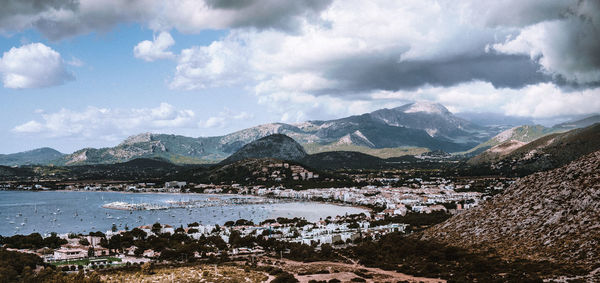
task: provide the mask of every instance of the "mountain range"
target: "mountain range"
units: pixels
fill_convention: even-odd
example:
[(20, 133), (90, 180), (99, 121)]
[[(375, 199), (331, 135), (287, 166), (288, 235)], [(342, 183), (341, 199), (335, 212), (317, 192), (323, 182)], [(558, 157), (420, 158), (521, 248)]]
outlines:
[[(245, 145), (253, 141), (272, 134), (284, 134), (294, 139), (312, 152), (333, 151), (341, 149), (351, 149), (357, 151), (366, 151), (377, 156), (380, 152), (388, 157), (397, 156), (415, 152), (419, 153), (428, 150), (440, 150), (451, 152), (466, 150), (488, 139), (495, 134), (486, 128), (457, 117), (440, 104), (425, 102), (413, 103), (390, 109), (382, 109), (369, 113), (332, 120), (322, 121), (311, 121), (295, 124), (276, 123), (260, 125), (222, 136), (196, 138), (176, 135), (145, 133), (129, 137), (116, 146), (104, 148), (85, 148), (52, 160), (40, 159), (39, 164), (71, 165), (92, 164), (107, 164), (123, 162), (137, 158), (163, 158), (177, 164), (206, 163), (216, 163), (225, 159)], [(17, 165), (19, 162), (8, 163), (0, 162), (3, 165)]]
[[(524, 141), (556, 131), (565, 131), (573, 127), (578, 127), (600, 119), (600, 114), (583, 121), (561, 124), (559, 128), (549, 130), (541, 126), (510, 129), (510, 135), (503, 133), (495, 137), (504, 128), (496, 126), (482, 126), (458, 117), (446, 109), (443, 105), (429, 102), (417, 102), (390, 109), (381, 109), (373, 112), (332, 120), (320, 121), (311, 121), (295, 124), (275, 123), (259, 125), (222, 136), (196, 138), (176, 135), (145, 133), (129, 137), (115, 147), (97, 148), (85, 148), (70, 154), (64, 154), (48, 148), (21, 153), (5, 155), (0, 155), (0, 165), (25, 165), (29, 164), (54, 165), (73, 165), (121, 163), (138, 158), (161, 158), (177, 164), (214, 164), (224, 160), (249, 143), (272, 134), (282, 134), (290, 137), (302, 145), (308, 154), (338, 151), (351, 151), (364, 153), (382, 158), (387, 158), (408, 155), (416, 155), (429, 151), (439, 150), (447, 152), (466, 152), (474, 155), (501, 143), (508, 138)], [(519, 137), (515, 137), (513, 133), (518, 133)]]

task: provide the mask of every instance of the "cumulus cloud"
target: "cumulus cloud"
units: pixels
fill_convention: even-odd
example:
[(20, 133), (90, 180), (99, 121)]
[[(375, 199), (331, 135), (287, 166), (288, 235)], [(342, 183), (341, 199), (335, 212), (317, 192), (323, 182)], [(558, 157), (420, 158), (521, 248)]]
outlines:
[(330, 0), (304, 0), (290, 1), (268, 0), (235, 1), (221, 0), (168, 0), (164, 1), (146, 0), (109, 0), (105, 1), (87, 0), (52, 0), (48, 1), (28, 0), (8, 0), (3, 2), (3, 8), (0, 12), (0, 32), (9, 33), (30, 28), (37, 29), (50, 39), (59, 39), (71, 36), (97, 31), (106, 31), (121, 23), (137, 22), (156, 30), (166, 30), (174, 28), (186, 33), (196, 33), (205, 29), (217, 29), (247, 27), (259, 29), (278, 29), (291, 31), (296, 29), (306, 18), (316, 18), (319, 12), (329, 4)]
[(161, 103), (158, 107), (152, 108), (117, 109), (90, 107), (80, 111), (65, 109), (52, 113), (41, 113), (41, 119), (29, 121), (13, 128), (13, 132), (24, 134), (39, 134), (49, 137), (69, 137), (100, 138), (104, 136), (116, 136), (121, 137), (149, 130), (165, 131), (178, 128), (195, 128), (195, 113), (191, 110), (179, 110), (167, 103)]
[(560, 19), (545, 21), (525, 27), (516, 37), (508, 37), (504, 42), (493, 44), (493, 49), (499, 52), (509, 54), (526, 54), (533, 60), (538, 61), (546, 72), (552, 75), (558, 76), (570, 82), (583, 84), (600, 82), (600, 1), (572, 1), (570, 8)]
[(229, 85), (233, 85), (244, 81), (252, 76), (247, 61), (246, 49), (241, 46), (241, 39), (230, 38), (223, 41), (216, 41), (207, 46), (199, 46), (182, 50), (178, 58), (178, 62), (175, 75), (173, 79), (170, 83), (170, 88), (188, 90), (199, 89)]
[[(225, 0), (171, 0), (163, 1), (141, 0), (112, 0), (99, 2), (90, 0), (53, 0), (40, 4), (35, 0), (10, 1), (0, 13), (0, 30), (8, 33), (34, 27), (53, 40), (93, 31), (106, 30), (122, 22), (139, 22), (160, 34), (152, 41), (143, 41), (134, 48), (134, 56), (148, 61), (164, 58), (176, 58), (177, 66), (168, 84), (172, 89), (191, 90), (227, 86), (240, 86), (255, 92), (259, 102), (267, 105), (285, 121), (296, 121), (322, 115), (343, 115), (411, 100), (428, 99), (445, 103), (459, 111), (474, 103), (480, 108), (522, 114), (525, 108), (540, 117), (552, 112), (549, 102), (535, 109), (525, 99), (538, 89), (547, 91), (548, 101), (561, 101), (569, 111), (593, 111), (596, 104), (582, 105), (580, 98), (597, 96), (600, 82), (600, 5), (598, 1), (528, 0), (469, 1), (433, 0), (372, 0), (290, 1), (266, 0), (235, 1)], [(196, 33), (206, 29), (230, 29), (226, 37), (205, 46), (192, 46), (175, 55), (168, 50), (173, 43), (167, 31), (173, 29), (186, 33)], [(219, 127), (226, 119), (218, 115), (201, 122), (203, 126)]]
[[(182, 89), (196, 89), (199, 80), (203, 86), (209, 81), (226, 82), (230, 79), (221, 72), (204, 72), (196, 79), (179, 72), (186, 62), (199, 58), (204, 62), (220, 59), (228, 50), (244, 52), (244, 60), (230, 62), (229, 69), (244, 70), (252, 74), (261, 74), (257, 83), (262, 91), (268, 88), (290, 91), (310, 87), (313, 94), (348, 94), (376, 89), (387, 90), (409, 89), (425, 85), (448, 86), (475, 80), (487, 81), (498, 87), (520, 88), (527, 85), (563, 79), (577, 83), (600, 83), (598, 51), (600, 47), (599, 4), (593, 1), (483, 1), (466, 1), (458, 3), (454, 1), (356, 1), (334, 1), (321, 15), (320, 21), (304, 22), (298, 34), (269, 30), (236, 32), (217, 44), (222, 51), (218, 53), (185, 54), (186, 60), (178, 67), (173, 86)], [(310, 82), (292, 85), (283, 83), (303, 76)]]
[(161, 32), (159, 35), (154, 37), (153, 41), (146, 40), (139, 43), (134, 47), (133, 52), (135, 57), (147, 61), (153, 61), (159, 59), (164, 59), (173, 58), (174, 54), (170, 51), (166, 50), (176, 43), (175, 42), (171, 35), (167, 32)]
[(198, 126), (202, 128), (222, 128), (226, 126), (230, 122), (236, 120), (241, 120), (250, 119), (254, 117), (253, 115), (247, 112), (243, 111), (239, 112), (235, 112), (225, 107), (224, 111), (219, 112), (218, 115), (210, 117), (208, 119), (198, 122)]
[(480, 81), (475, 81), (458, 85), (448, 88), (427, 86), (411, 91), (398, 91), (394, 92), (384, 91), (371, 93), (370, 96), (375, 100), (408, 102), (422, 99), (441, 103), (454, 112), (498, 112), (499, 110), (508, 115), (538, 118), (546, 118), (556, 116), (581, 115), (595, 114), (600, 112), (600, 102), (597, 98), (600, 93), (600, 88), (578, 89), (566, 90), (551, 82), (527, 86), (518, 89), (506, 88), (496, 88), (488, 82)]
[[(164, 1), (142, 0), (54, 0), (41, 2), (33, 0), (9, 0), (4, 3), (0, 18), (0, 31), (8, 33), (34, 27), (53, 40), (93, 31), (107, 30), (120, 23), (135, 22), (145, 25), (158, 32), (173, 29), (186, 33), (195, 33), (208, 29), (227, 29), (240, 30), (235, 35), (214, 45), (225, 49), (220, 54), (203, 47), (192, 47), (183, 53), (172, 87), (184, 89), (193, 89), (230, 83), (231, 75), (219, 69), (219, 61), (230, 50), (239, 51), (241, 42), (251, 68), (246, 68), (250, 74), (260, 70), (261, 77), (281, 81), (292, 76), (308, 73), (317, 80), (331, 83), (312, 93), (349, 92), (375, 88), (389, 90), (413, 88), (426, 84), (448, 86), (472, 80), (487, 80), (496, 86), (519, 88), (525, 85), (548, 81), (555, 75), (570, 82), (587, 84), (599, 82), (599, 59), (596, 51), (600, 45), (599, 26), (600, 4), (593, 0), (569, 1), (556, 0), (442, 1), (408, 1), (308, 0), (290, 1), (268, 0), (235, 1), (225, 0), (170, 0)], [(167, 34), (162, 34), (153, 41), (142, 41), (136, 48), (135, 54), (146, 61), (173, 56), (166, 50), (171, 43)], [(204, 69), (205, 63), (212, 66)]]
[(483, 81), (473, 81), (462, 83), (449, 87), (426, 85), (414, 89), (393, 91), (381, 90), (366, 92), (358, 94), (351, 99), (344, 97), (328, 95), (315, 95), (303, 92), (279, 92), (266, 94), (259, 96), (259, 103), (266, 106), (271, 112), (280, 115), (280, 121), (291, 123), (319, 119), (329, 119), (354, 115), (358, 115), (383, 108), (391, 108), (416, 101), (430, 101), (440, 103), (447, 107), (453, 113), (467, 112), (490, 113), (501, 113), (507, 115), (543, 119), (560, 116), (589, 115), (600, 113), (600, 102), (597, 98), (600, 94), (600, 87), (593, 87), (585, 89), (566, 89), (551, 82), (528, 85), (521, 88), (498, 88), (489, 82)]
[[(499, 29), (484, 22), (476, 23), (464, 10), (470, 7), (456, 8), (455, 2), (442, 1), (431, 3), (427, 1), (368, 1), (348, 0), (334, 2), (320, 14), (320, 21), (304, 22), (298, 33), (289, 33), (279, 30), (243, 30), (231, 33), (227, 37), (208, 46), (200, 46), (189, 49), (182, 53), (171, 87), (181, 89), (193, 89), (214, 85), (231, 83), (233, 77), (255, 86), (258, 93), (286, 91), (307, 91), (314, 95), (350, 96), (364, 91), (411, 89), (424, 85), (449, 86), (473, 80), (486, 80), (498, 87), (518, 87), (550, 80), (549, 76), (539, 71), (539, 64), (523, 54), (503, 54), (496, 52), (486, 52), (486, 46), (514, 33), (512, 28)], [(207, 68), (215, 63), (225, 68)], [(211, 47), (218, 47), (218, 52), (211, 51)]]
[(9, 88), (37, 88), (53, 86), (62, 84), (75, 78), (66, 70), (65, 63), (60, 54), (49, 47), (41, 43), (32, 43), (18, 47), (14, 47), (4, 53), (0, 60), (0, 72), (4, 87)]

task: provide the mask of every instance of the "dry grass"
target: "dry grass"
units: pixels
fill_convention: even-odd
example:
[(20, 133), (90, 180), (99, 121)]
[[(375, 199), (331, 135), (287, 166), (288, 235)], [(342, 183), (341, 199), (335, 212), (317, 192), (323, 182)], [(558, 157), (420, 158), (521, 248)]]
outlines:
[(201, 266), (166, 268), (158, 268), (154, 269), (154, 274), (150, 275), (139, 272), (118, 272), (103, 275), (102, 278), (105, 282), (136, 282), (145, 283), (178, 282), (188, 283), (203, 282), (223, 282), (227, 283), (240, 282), (247, 282), (251, 283), (260, 282), (265, 282), (269, 276), (259, 272), (250, 270), (247, 271), (242, 268), (234, 266), (227, 266), (201, 265)]
[(447, 282), (442, 279), (418, 277), (391, 271), (367, 267), (357, 264), (334, 262), (326, 261), (305, 263), (285, 259), (281, 260), (273, 259), (264, 257), (262, 261), (264, 265), (265, 260), (271, 260), (274, 266), (280, 267), (283, 270), (293, 274), (301, 283), (306, 283), (311, 280), (322, 281), (327, 281), (333, 279), (337, 279), (343, 282), (351, 282), (350, 280), (354, 278), (361, 277), (367, 282), (396, 282), (400, 281), (415, 282), (438, 283)]

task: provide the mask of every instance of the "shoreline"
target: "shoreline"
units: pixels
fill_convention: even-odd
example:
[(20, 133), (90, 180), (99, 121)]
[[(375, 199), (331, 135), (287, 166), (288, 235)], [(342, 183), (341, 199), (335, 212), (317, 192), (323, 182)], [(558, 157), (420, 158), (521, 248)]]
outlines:
[[(221, 224), (227, 221), (235, 221), (239, 219), (246, 219), (258, 221), (280, 217), (289, 218), (303, 218), (311, 222), (318, 222), (320, 218), (342, 216), (363, 213), (367, 215), (373, 215), (368, 208), (349, 204), (288, 198), (277, 198), (262, 196), (230, 194), (208, 194), (196, 193), (191, 197), (208, 198), (212, 197), (226, 199), (238, 197), (244, 197), (268, 200), (273, 200), (273, 203), (260, 208), (261, 204), (233, 205), (226, 204), (210, 207), (208, 211), (203, 208), (191, 208), (195, 216), (188, 217), (189, 212), (175, 212), (178, 208), (162, 210), (138, 210), (134, 211), (105, 208), (101, 206), (121, 197), (114, 193), (112, 198), (101, 193), (111, 193), (113, 191), (105, 191), (95, 194), (65, 194), (72, 192), (96, 192), (94, 191), (74, 191), (68, 190), (34, 191), (37, 192), (51, 192), (51, 194), (28, 194), (20, 193), (11, 197), (9, 192), (20, 192), (20, 190), (11, 190), (4, 193), (6, 199), (23, 199), (15, 206), (0, 206), (0, 212), (5, 216), (0, 219), (1, 224), (6, 218), (7, 230), (0, 233), (2, 236), (25, 235), (37, 232), (43, 234), (54, 232), (61, 234), (108, 230), (110, 223), (132, 227), (157, 222), (178, 226), (182, 223), (201, 221), (206, 224)], [(98, 207), (92, 209), (96, 215), (82, 216), (86, 208), (74, 204), (88, 198), (94, 203), (98, 203)], [(156, 202), (166, 201), (171, 197), (176, 199), (186, 193), (161, 193), (151, 194), (141, 198), (156, 198)], [(219, 206), (229, 211), (228, 207), (235, 210), (235, 214), (227, 214), (213, 213), (215, 209), (219, 211)], [(52, 203), (54, 199), (69, 199), (69, 203), (62, 201), (59, 205)], [(144, 193), (118, 192), (124, 196)], [(35, 205), (40, 209), (44, 206), (51, 208), (45, 208), (38, 213), (37, 209), (33, 212)], [(19, 226), (20, 222), (27, 223), (27, 228)], [(255, 215), (252, 211), (256, 209), (263, 211)], [(139, 216), (143, 217), (142, 222), (136, 221)], [(46, 222), (40, 222), (45, 215)], [(210, 212), (211, 216), (201, 216)], [(30, 209), (31, 215), (27, 214), (28, 209)], [(105, 199), (99, 200), (103, 194)], [(157, 217), (156, 213), (164, 214)], [(243, 212), (238, 217), (238, 211)], [(136, 216), (130, 216), (132, 211)], [(112, 214), (114, 218), (108, 219)], [(23, 220), (29, 217), (29, 221)]]
[(115, 191), (96, 191), (74, 190), (67, 190), (62, 189), (58, 190), (0, 190), (0, 192), (4, 191), (9, 192), (70, 192), (91, 193), (91, 192), (106, 193), (110, 193), (133, 194), (147, 194), (170, 195), (186, 195), (209, 196), (247, 197), (257, 198), (274, 199), (280, 199), (289, 200), (292, 202), (301, 202), (314, 203), (327, 204), (346, 207), (350, 207), (357, 208), (365, 210), (371, 214), (373, 211), (372, 209), (366, 206), (362, 205), (354, 205), (346, 203), (340, 202), (332, 202), (313, 200), (309, 200), (289, 198), (280, 198), (264, 196), (260, 196), (248, 194), (233, 194), (229, 193), (219, 194), (210, 193), (212, 194), (189, 192), (191, 193), (186, 193), (156, 192), (137, 192)]

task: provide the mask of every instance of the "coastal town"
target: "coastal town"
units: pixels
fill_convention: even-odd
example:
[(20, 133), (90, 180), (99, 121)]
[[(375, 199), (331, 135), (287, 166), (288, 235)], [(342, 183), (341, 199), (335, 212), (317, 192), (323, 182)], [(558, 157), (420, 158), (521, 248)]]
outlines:
[[(187, 227), (176, 227), (166, 224), (143, 225), (135, 228), (130, 231), (122, 230), (110, 230), (105, 233), (95, 232), (85, 235), (78, 234), (46, 235), (46, 238), (57, 238), (61, 245), (53, 249), (46, 247), (41, 247), (37, 249), (27, 249), (11, 248), (18, 245), (18, 240), (25, 241), (28, 236), (24, 239), (18, 236), (3, 238), (7, 250), (39, 255), (46, 262), (58, 265), (70, 265), (74, 262), (86, 263), (85, 268), (95, 268), (100, 264), (106, 264), (118, 265), (148, 262), (163, 259), (161, 252), (151, 248), (135, 247), (133, 240), (161, 237), (173, 237), (177, 235), (186, 239), (195, 240), (217, 237), (222, 244), (214, 246), (210, 252), (203, 253), (196, 251), (192, 255), (197, 258), (205, 258), (224, 255), (236, 256), (243, 255), (262, 255), (266, 252), (262, 246), (245, 246), (233, 245), (232, 237), (262, 237), (266, 240), (273, 239), (286, 242), (304, 244), (318, 248), (324, 244), (336, 246), (345, 246), (364, 238), (375, 239), (385, 234), (393, 232), (404, 232), (408, 225), (395, 223), (373, 226), (368, 215), (356, 215), (329, 217), (314, 224), (298, 218), (290, 219), (282, 218), (266, 220), (259, 224), (255, 224), (249, 221), (241, 219), (220, 225), (203, 225), (196, 222), (188, 224)], [(123, 239), (134, 235), (130, 245), (126, 244)]]
[[(474, 191), (469, 191), (470, 185), (458, 185), (441, 178), (433, 181), (413, 180), (417, 185), (398, 187), (381, 187), (373, 186), (334, 188), (324, 188), (300, 190), (288, 189), (281, 186), (266, 187), (262, 186), (242, 186), (237, 184), (227, 185), (198, 184), (175, 181), (167, 182), (162, 186), (158, 186), (154, 183), (142, 183), (130, 184), (126, 183), (112, 184), (101, 183), (87, 184), (73, 184), (65, 185), (60, 189), (71, 191), (116, 191), (142, 193), (160, 193), (183, 194), (200, 192), (204, 194), (233, 194), (243, 196), (254, 195), (262, 198), (237, 198), (224, 200), (216, 199), (211, 199), (200, 201), (172, 201), (162, 204), (134, 203), (120, 202), (107, 203), (102, 206), (108, 209), (131, 210), (157, 210), (175, 208), (185, 208), (245, 204), (258, 204), (285, 199), (296, 201), (315, 201), (339, 203), (375, 208), (379, 208), (375, 217), (380, 217), (384, 214), (391, 215), (404, 215), (409, 211), (420, 213), (429, 213), (435, 211), (443, 211), (454, 214), (462, 210), (476, 206), (488, 197), (485, 193)], [(4, 190), (54, 190), (41, 185), (1, 184), (0, 188)], [(487, 189), (498, 192), (502, 190), (510, 181), (503, 183), (499, 182)]]
[[(246, 246), (232, 245), (231, 237), (255, 237), (305, 245), (319, 249), (324, 244), (336, 247), (345, 247), (366, 238), (375, 239), (392, 232), (406, 233), (421, 228), (421, 223), (402, 223), (403, 217), (418, 215), (433, 215), (444, 218), (479, 205), (490, 196), (486, 193), (470, 190), (477, 182), (472, 180), (456, 182), (443, 178), (430, 178), (426, 180), (415, 178), (407, 180), (405, 187), (373, 186), (334, 188), (320, 188), (297, 190), (276, 186), (258, 186), (199, 184), (182, 181), (168, 181), (163, 184), (151, 183), (68, 183), (54, 185), (6, 183), (0, 185), (3, 190), (59, 190), (92, 192), (117, 191), (132, 193), (166, 193), (181, 196), (201, 193), (209, 197), (204, 200), (173, 200), (160, 204), (116, 202), (105, 203), (102, 207), (108, 210), (161, 210), (183, 208), (190, 209), (213, 206), (255, 205), (278, 202), (327, 202), (369, 208), (367, 213), (329, 217), (312, 223), (300, 218), (289, 219), (285, 218), (271, 219), (256, 224), (244, 219), (222, 223), (189, 223), (186, 227), (155, 223), (132, 228), (119, 229), (115, 226), (109, 231), (85, 234), (39, 235), (44, 238), (57, 237), (63, 240), (61, 245), (54, 248), (24, 249), (12, 246), (9, 237), (3, 239), (3, 245), (9, 250), (37, 254), (47, 262), (71, 268), (73, 262), (85, 263), (82, 268), (97, 268), (101, 265), (106, 266), (144, 263), (164, 259), (163, 250), (150, 247), (136, 247), (134, 241), (141, 237), (181, 237), (195, 241), (208, 238), (219, 239), (220, 244), (205, 252), (195, 251), (189, 255), (199, 259), (222, 256), (263, 255), (266, 249), (259, 245)], [(502, 191), (512, 180), (494, 180), (486, 190)], [(223, 199), (211, 197), (220, 194), (226, 194), (233, 197)], [(128, 244), (122, 245), (122, 238), (133, 238)], [(315, 175), (299, 174), (304, 178)]]

